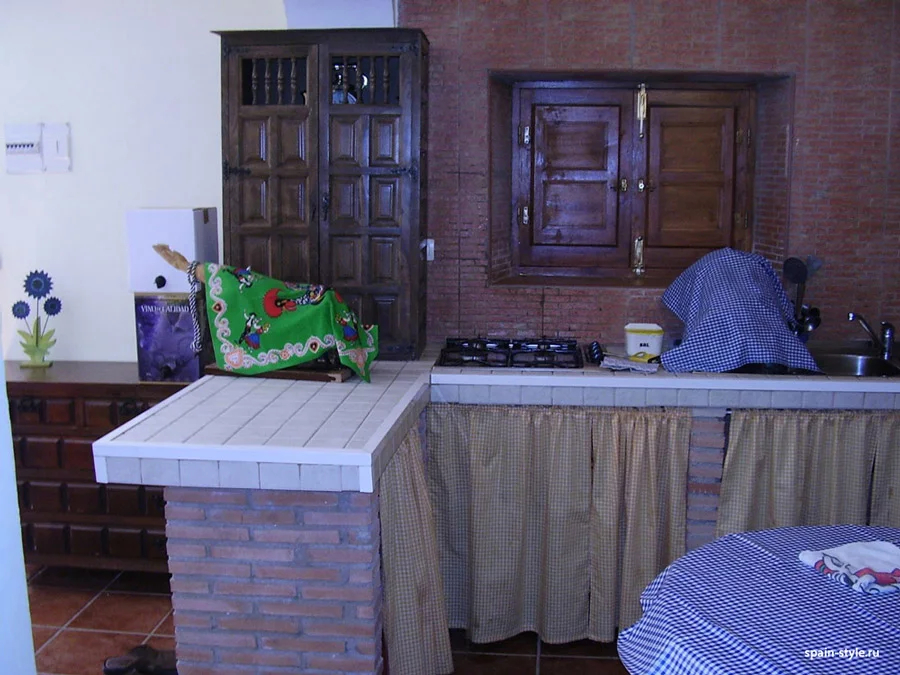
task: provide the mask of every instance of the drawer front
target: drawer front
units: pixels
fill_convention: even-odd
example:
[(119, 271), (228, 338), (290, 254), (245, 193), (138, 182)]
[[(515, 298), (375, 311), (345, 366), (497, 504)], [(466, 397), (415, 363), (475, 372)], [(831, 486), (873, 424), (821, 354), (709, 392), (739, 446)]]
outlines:
[(70, 471), (87, 472), (92, 476), (94, 473), (94, 467), (92, 445), (91, 439), (73, 438), (67, 438), (62, 440), (61, 460), (63, 468)]
[(47, 481), (24, 481), (19, 484), (20, 503), (24, 511), (40, 513), (59, 513), (63, 511), (63, 487), (59, 482)]
[(163, 560), (167, 559), (166, 540), (165, 530), (151, 530), (149, 529), (144, 531), (143, 535), (144, 545), (144, 557), (151, 559)]
[(10, 418), (13, 425), (47, 425), (71, 428), (77, 426), (76, 407), (76, 402), (74, 398), (68, 397), (59, 397), (47, 398), (28, 395), (9, 397)]
[(107, 534), (108, 540), (108, 555), (121, 558), (139, 558), (143, 557), (143, 532), (141, 529), (110, 527)]
[(69, 527), (69, 547), (67, 552), (74, 555), (85, 556), (90, 556), (98, 558), (102, 557), (104, 553), (103, 537), (105, 528), (101, 526), (85, 525), (73, 525)]
[(62, 467), (62, 462), (60, 453), (62, 445), (61, 439), (57, 437), (28, 436), (20, 438), (17, 444), (17, 464), (23, 468), (34, 469), (58, 469)]
[(103, 495), (104, 490), (101, 485), (94, 483), (70, 483), (66, 485), (66, 505), (68, 513), (91, 515), (105, 513)]
[(138, 397), (125, 397), (117, 399), (85, 398), (83, 402), (85, 428), (98, 433), (105, 433), (121, 425), (135, 417), (149, 408), (150, 404), (146, 401)]

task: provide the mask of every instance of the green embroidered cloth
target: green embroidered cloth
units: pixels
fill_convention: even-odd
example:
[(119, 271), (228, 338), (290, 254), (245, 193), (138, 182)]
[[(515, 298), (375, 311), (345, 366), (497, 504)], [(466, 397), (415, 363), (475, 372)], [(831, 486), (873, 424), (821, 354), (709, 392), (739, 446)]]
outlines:
[(370, 381), (370, 368), (378, 353), (378, 326), (361, 325), (354, 313), (334, 290), (318, 285), (291, 284), (246, 269), (206, 262), (205, 298), (210, 330), (217, 366), (224, 370), (242, 374), (256, 374), (298, 365), (315, 359), (331, 348), (336, 348), (340, 362), (351, 369), (366, 381)]

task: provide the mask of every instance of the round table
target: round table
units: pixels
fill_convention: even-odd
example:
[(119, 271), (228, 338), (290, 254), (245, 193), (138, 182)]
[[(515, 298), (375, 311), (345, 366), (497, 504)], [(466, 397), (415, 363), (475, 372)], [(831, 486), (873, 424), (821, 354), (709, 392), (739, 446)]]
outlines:
[(642, 593), (643, 618), (620, 634), (618, 642), (619, 658), (632, 675), (763, 675), (767, 674), (828, 675), (897, 675), (900, 671), (900, 594), (869, 595), (842, 585), (798, 560), (801, 550), (821, 550), (853, 542), (883, 540), (900, 545), (900, 529), (842, 525), (836, 526), (796, 527), (730, 534), (685, 555), (666, 568)]

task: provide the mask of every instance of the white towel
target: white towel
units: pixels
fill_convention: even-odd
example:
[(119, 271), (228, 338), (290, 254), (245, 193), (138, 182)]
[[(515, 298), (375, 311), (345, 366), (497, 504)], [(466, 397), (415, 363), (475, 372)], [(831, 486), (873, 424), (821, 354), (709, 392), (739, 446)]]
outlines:
[(798, 556), (801, 561), (835, 580), (856, 590), (869, 594), (884, 594), (900, 592), (900, 549), (892, 543), (884, 541), (864, 541), (850, 543), (837, 547), (819, 551), (811, 550), (801, 551)]

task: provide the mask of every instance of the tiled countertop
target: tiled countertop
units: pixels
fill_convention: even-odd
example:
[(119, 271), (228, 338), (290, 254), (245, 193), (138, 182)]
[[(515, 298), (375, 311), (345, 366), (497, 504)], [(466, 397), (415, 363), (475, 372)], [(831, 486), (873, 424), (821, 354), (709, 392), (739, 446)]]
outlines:
[(98, 482), (173, 486), (369, 492), (399, 444), (429, 400), (429, 374), (435, 355), (413, 362), (376, 361), (369, 384), (356, 377), (341, 383), (208, 375), (93, 443), (95, 472)]
[(434, 367), (431, 376), (431, 401), (482, 404), (534, 404), (618, 406), (661, 406), (824, 409), (900, 409), (900, 379), (814, 376), (741, 375), (712, 373), (670, 373), (661, 369), (656, 373), (615, 372), (595, 366), (579, 369), (493, 369)]
[(439, 350), (431, 348), (416, 362), (376, 361), (370, 384), (355, 378), (339, 384), (262, 378), (207, 376), (93, 443), (95, 470), (98, 482), (176, 486), (370, 492), (393, 453), (429, 401), (483, 404), (587, 405), (608, 406), (678, 406), (699, 408), (900, 409), (900, 379), (799, 376), (782, 376), (611, 372), (592, 365), (579, 370), (449, 368), (432, 366)]

